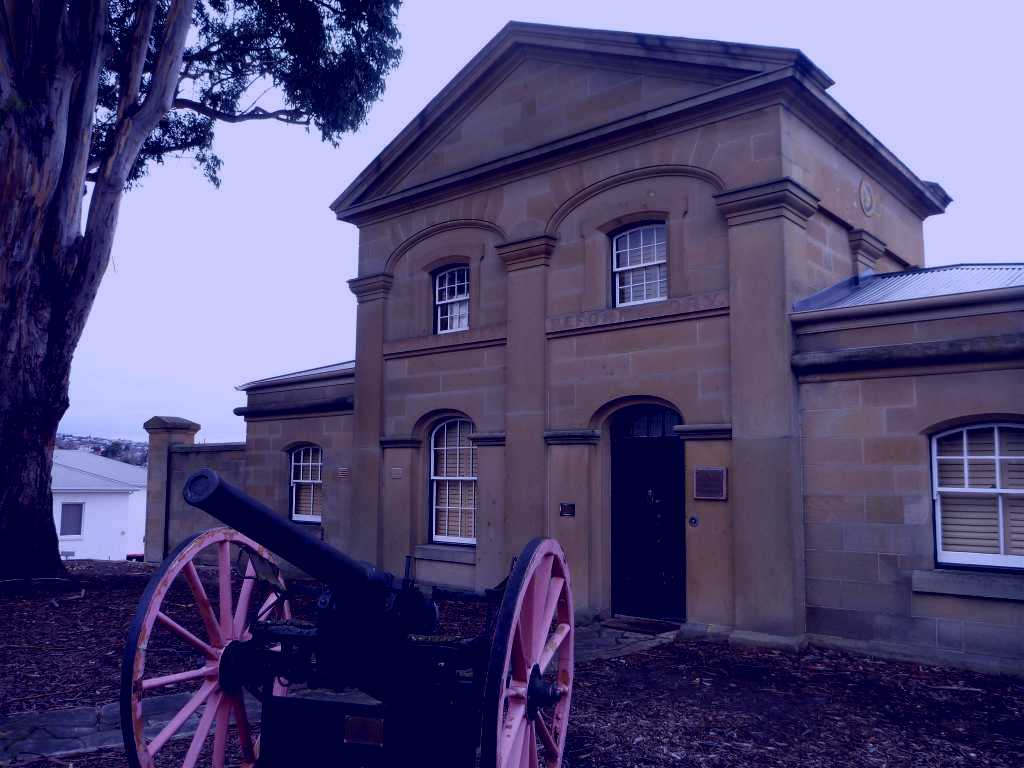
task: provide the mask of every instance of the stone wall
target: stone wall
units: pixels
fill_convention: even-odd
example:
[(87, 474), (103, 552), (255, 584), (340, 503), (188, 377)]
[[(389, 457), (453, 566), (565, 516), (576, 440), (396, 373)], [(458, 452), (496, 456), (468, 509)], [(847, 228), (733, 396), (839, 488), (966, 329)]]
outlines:
[[(1024, 418), (1024, 371), (1018, 362), (987, 362), (979, 358), (976, 362), (803, 376), (800, 389), (805, 499), (807, 629), (812, 636), (846, 639), (861, 647), (885, 654), (1019, 672), (1024, 670), (1024, 602), (1020, 602), (1019, 576), (936, 568), (929, 436), (949, 425), (999, 418)], [(1020, 313), (995, 311), (991, 306), (985, 315), (923, 319), (916, 315), (858, 320), (846, 320), (846, 327), (815, 333), (813, 326), (800, 329), (800, 349), (826, 347), (834, 350), (874, 345), (884, 338), (896, 342), (947, 335), (966, 338), (988, 335), (994, 329), (1021, 328)]]

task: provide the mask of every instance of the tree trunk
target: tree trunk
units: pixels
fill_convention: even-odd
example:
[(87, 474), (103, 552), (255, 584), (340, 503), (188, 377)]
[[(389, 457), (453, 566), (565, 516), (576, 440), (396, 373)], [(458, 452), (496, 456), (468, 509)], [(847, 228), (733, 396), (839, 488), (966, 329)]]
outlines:
[[(53, 446), (58, 424), (67, 407), (71, 356), (82, 330), (72, 310), (82, 301), (71, 292), (73, 283), (60, 267), (66, 254), (58, 233), (62, 228), (53, 224), (53, 209), (59, 205), (60, 175), (64, 153), (43, 142), (19, 141), (34, 129), (31, 120), (9, 120), (0, 142), (0, 205), (7, 213), (0, 225), (0, 389), (0, 578), (64, 575), (53, 518), (50, 486)], [(81, 235), (71, 239), (71, 248), (80, 246)]]
[[(66, 14), (26, 4), (10, 6), (8, 22), (21, 33), (13, 42), (6, 26), (0, 39), (0, 579), (63, 575), (50, 491), (53, 446), (59, 422), (67, 408), (71, 359), (107, 263), (124, 177), (107, 182), (99, 195), (109, 216), (109, 231), (87, 238), (81, 231), (82, 202), (98, 76), (102, 58), (106, 11), (103, 0), (84, 0), (71, 6)], [(67, 57), (62, 46), (68, 38), (75, 57)]]

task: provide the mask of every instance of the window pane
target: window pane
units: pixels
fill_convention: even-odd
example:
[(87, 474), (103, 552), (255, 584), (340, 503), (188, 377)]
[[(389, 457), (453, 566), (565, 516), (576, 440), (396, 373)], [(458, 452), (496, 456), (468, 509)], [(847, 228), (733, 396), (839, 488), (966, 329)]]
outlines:
[(1024, 457), (1024, 428), (1000, 426), (999, 430), (1000, 440), (1000, 453), (1004, 456), (1020, 456)]
[(1004, 460), (1001, 462), (1000, 475), (1000, 487), (1010, 489), (1024, 489), (1024, 460)]
[(942, 548), (947, 551), (999, 554), (999, 537), (998, 500), (995, 496), (941, 494)]
[(967, 446), (969, 455), (980, 455), (989, 456), (994, 455), (995, 450), (994, 429), (990, 427), (979, 429), (969, 429), (967, 432)]
[(969, 486), (973, 488), (996, 488), (995, 475), (995, 462), (992, 460), (969, 460)]
[(1006, 544), (1006, 554), (1024, 556), (1024, 498), (1017, 496), (1003, 496), (1004, 522), (1004, 528)]
[(964, 472), (964, 464), (962, 460), (940, 460), (938, 462), (938, 485), (941, 487), (964, 487), (965, 483)]
[(83, 512), (83, 504), (79, 503), (65, 503), (61, 505), (60, 528), (60, 536), (78, 536), (82, 535)]
[(939, 456), (963, 456), (963, 432), (959, 431), (937, 439), (937, 452)]

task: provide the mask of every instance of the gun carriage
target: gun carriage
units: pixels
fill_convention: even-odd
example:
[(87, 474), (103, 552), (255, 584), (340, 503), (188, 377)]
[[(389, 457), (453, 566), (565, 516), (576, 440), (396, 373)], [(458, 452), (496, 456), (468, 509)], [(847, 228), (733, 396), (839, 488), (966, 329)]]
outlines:
[[(508, 578), (482, 595), (435, 589), (429, 594), (406, 573), (402, 578), (353, 559), (313, 537), (207, 469), (191, 475), (183, 490), (186, 501), (227, 524), (192, 536), (173, 550), (150, 580), (129, 631), (122, 667), (121, 720), (128, 763), (134, 768), (236, 764), (257, 768), (436, 765), (449, 767), (524, 768), (562, 764), (573, 679), (573, 609), (569, 572), (562, 549), (553, 539), (533, 539), (514, 562)], [(438, 600), (480, 600), (487, 605), (486, 628), (469, 638), (438, 634)], [(321, 583), (312, 622), (297, 621), (292, 614), (296, 593), (288, 588), (274, 556), (287, 561)], [(187, 649), (169, 665), (157, 650), (173, 641)], [(153, 716), (173, 700), (172, 711)]]

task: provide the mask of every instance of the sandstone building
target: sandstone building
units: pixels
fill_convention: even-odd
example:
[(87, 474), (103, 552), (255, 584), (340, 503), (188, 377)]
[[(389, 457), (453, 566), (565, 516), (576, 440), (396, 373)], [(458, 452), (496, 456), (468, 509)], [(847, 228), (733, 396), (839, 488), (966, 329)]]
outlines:
[(357, 276), (348, 284), (358, 298), (356, 361), (247, 383), (244, 444), (195, 444), (198, 425), (181, 418), (152, 418), (146, 557), (156, 559), (188, 533), (213, 522), (181, 502), (180, 485), (189, 472), (207, 465), (357, 557), (399, 572), (408, 553), (421, 580), (479, 589), (498, 583), (528, 538), (542, 534), (559, 538), (571, 559), (576, 603), (583, 612), (661, 617), (749, 642), (832, 642), (878, 653), (1020, 672), (1024, 660), (1024, 264), (924, 267), (922, 224), (951, 201), (940, 185), (919, 178), (827, 94), (831, 79), (797, 50), (514, 23), (500, 32), (333, 203), (338, 218), (360, 228)]

